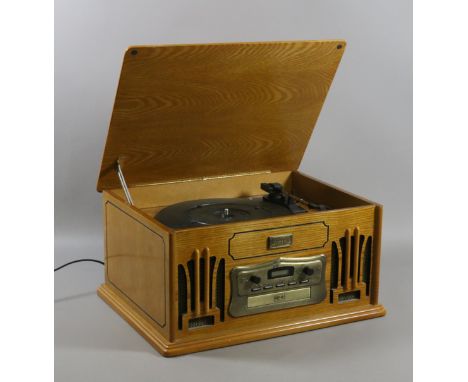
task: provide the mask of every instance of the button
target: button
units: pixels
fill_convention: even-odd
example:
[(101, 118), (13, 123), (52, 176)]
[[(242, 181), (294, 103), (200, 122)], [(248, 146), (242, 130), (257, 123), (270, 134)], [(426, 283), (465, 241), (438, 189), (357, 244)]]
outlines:
[(303, 273), (309, 276), (313, 275), (314, 273), (314, 269), (310, 267), (306, 267), (303, 269)]
[(251, 289), (252, 292), (256, 292), (261, 290), (263, 288), (259, 287), (255, 287)]
[(276, 287), (283, 287), (287, 284), (283, 283), (280, 283), (276, 284)]
[(306, 280), (301, 280), (300, 283), (303, 284), (310, 282), (309, 281), (309, 279), (304, 279)]
[(288, 285), (295, 285), (298, 283), (295, 281), (292, 281), (288, 282)]
[(274, 287), (271, 285), (266, 285), (262, 288), (265, 289), (270, 289)]
[(257, 284), (261, 282), (261, 278), (259, 276), (253, 275), (251, 277), (250, 275), (249, 281), (255, 284)]

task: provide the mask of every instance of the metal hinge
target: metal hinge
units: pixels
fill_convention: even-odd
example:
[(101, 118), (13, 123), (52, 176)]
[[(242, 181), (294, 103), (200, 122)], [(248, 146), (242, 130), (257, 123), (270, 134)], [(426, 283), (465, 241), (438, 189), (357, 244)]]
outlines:
[(125, 180), (119, 160), (117, 160), (116, 165), (116, 171), (121, 185), (128, 203), (133, 206), (134, 204), (130, 193)]

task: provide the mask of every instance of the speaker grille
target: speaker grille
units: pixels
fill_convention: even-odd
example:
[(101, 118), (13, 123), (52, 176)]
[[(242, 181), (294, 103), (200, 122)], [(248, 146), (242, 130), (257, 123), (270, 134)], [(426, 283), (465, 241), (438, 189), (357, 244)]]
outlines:
[(179, 313), (178, 318), (178, 327), (181, 331), (182, 327), (182, 318), (183, 314), (187, 313), (187, 279), (185, 270), (183, 265), (178, 265), (178, 309)]
[(194, 264), (194, 260), (190, 260), (187, 264), (189, 274), (190, 282), (190, 297), (191, 295), (190, 302), (190, 307), (192, 312), (195, 308), (195, 301), (194, 297), (195, 293), (195, 279), (194, 274), (195, 276)]
[(206, 313), (213, 309), (213, 300), (220, 313), (220, 320), (224, 321), (225, 274), (225, 260), (220, 258), (216, 272), (217, 256), (210, 256), (209, 248), (205, 248), (201, 253), (198, 249), (194, 250), (192, 258), (185, 264), (178, 264), (178, 326), (179, 330), (183, 330), (184, 322), (183, 316), (188, 313), (191, 313), (191, 317), (188, 321), (188, 329), (192, 328), (210, 325), (214, 325), (216, 320), (214, 315), (207, 315)]
[[(331, 289), (336, 289), (338, 286), (338, 279), (339, 261), (338, 248), (336, 242), (332, 242), (331, 261), (331, 272), (330, 285)], [(333, 302), (333, 295), (334, 294), (330, 293), (330, 302)]]
[(224, 300), (225, 294), (225, 260), (221, 259), (218, 267), (216, 281), (216, 306), (220, 311), (220, 320), (224, 322), (224, 316), (225, 304)]
[(369, 296), (370, 292), (371, 274), (371, 265), (372, 243), (372, 237), (369, 237), (367, 241), (364, 253), (364, 259), (362, 281), (366, 283), (366, 296)]
[(210, 316), (199, 317), (191, 319), (189, 321), (188, 325), (189, 329), (197, 328), (201, 327), (214, 325), (214, 316), (210, 315)]
[[(360, 234), (360, 230), (357, 226), (353, 231), (347, 229), (344, 236), (332, 242), (331, 251), (330, 297), (330, 303), (348, 301), (362, 298), (364, 294), (353, 293), (349, 292), (357, 290), (365, 283), (366, 289), (366, 296), (369, 296), (370, 291), (371, 275), (372, 241), (372, 237)], [(334, 297), (333, 290), (338, 290), (339, 293), (347, 292), (342, 298), (339, 294), (337, 302), (333, 300)]]
[(213, 289), (213, 275), (216, 262), (216, 257), (212, 256), (211, 258), (210, 256), (210, 285), (209, 304), (210, 308), (214, 307), (213, 306), (213, 293), (211, 293)]
[(339, 294), (338, 298), (338, 302), (343, 302), (348, 301), (359, 300), (360, 298), (360, 290), (356, 290), (354, 291), (346, 292)]

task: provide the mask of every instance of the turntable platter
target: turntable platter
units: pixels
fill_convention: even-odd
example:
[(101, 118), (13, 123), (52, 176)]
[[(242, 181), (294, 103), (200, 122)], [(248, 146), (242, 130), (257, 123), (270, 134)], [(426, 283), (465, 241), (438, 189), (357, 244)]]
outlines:
[(291, 211), (287, 206), (269, 202), (260, 197), (251, 197), (247, 198), (229, 198), (207, 199), (182, 202), (167, 207), (161, 210), (155, 217), (160, 222), (172, 228), (183, 228), (221, 224), (250, 220), (267, 218), (290, 215)]

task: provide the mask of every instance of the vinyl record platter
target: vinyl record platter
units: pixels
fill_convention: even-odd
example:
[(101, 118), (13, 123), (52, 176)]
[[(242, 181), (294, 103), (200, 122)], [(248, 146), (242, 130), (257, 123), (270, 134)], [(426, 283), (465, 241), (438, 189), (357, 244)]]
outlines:
[(261, 189), (269, 193), (268, 195), (261, 197), (227, 198), (205, 199), (178, 203), (165, 208), (155, 215), (155, 219), (172, 228), (183, 228), (231, 223), (259, 219), (263, 219), (307, 212), (308, 208), (320, 210), (327, 210), (329, 207), (305, 201), (301, 199), (285, 193), (281, 184), (277, 183), (261, 183)]

